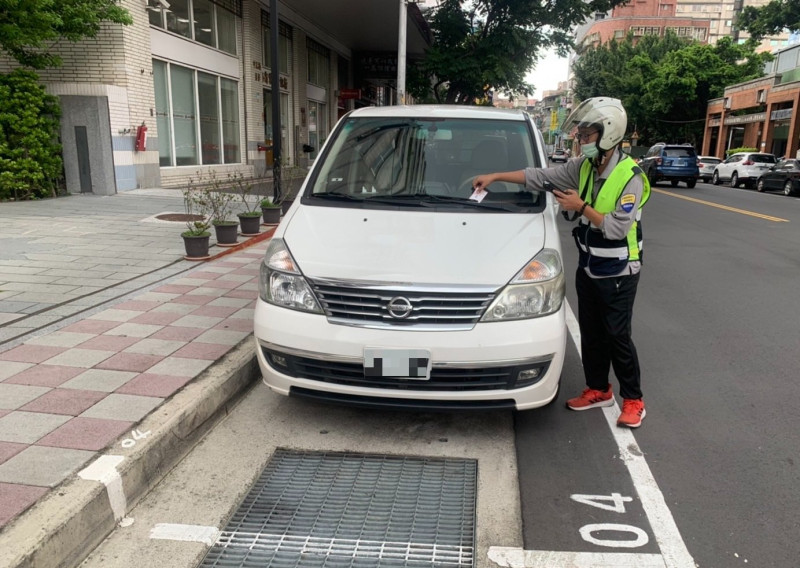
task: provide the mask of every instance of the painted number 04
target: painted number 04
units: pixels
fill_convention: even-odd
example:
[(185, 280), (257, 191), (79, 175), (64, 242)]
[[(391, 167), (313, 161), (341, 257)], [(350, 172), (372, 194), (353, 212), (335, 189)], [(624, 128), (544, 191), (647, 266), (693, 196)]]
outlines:
[[(635, 548), (643, 546), (649, 542), (649, 538), (646, 532), (639, 528), (630, 525), (613, 523), (587, 524), (579, 529), (580, 536), (587, 542), (600, 546), (619, 548)], [(632, 501), (631, 497), (623, 496), (617, 492), (610, 495), (597, 495), (575, 494), (571, 495), (571, 499), (579, 503), (618, 513), (625, 513), (625, 503)], [(634, 538), (625, 540), (614, 540), (598, 538), (595, 533), (601, 533), (605, 531), (633, 534)]]

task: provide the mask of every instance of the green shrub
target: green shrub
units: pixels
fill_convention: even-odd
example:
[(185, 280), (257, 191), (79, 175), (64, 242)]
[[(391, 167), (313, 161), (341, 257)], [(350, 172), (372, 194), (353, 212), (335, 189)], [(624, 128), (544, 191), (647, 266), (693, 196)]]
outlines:
[(751, 147), (741, 147), (737, 148), (732, 148), (727, 150), (726, 153), (727, 156), (730, 156), (736, 153), (745, 152), (759, 152), (759, 150), (755, 148)]
[(19, 69), (7, 74), (0, 74), (0, 200), (29, 200), (56, 195), (57, 182), (62, 176), (61, 146), (57, 142), (60, 112), (57, 98), (47, 94), (43, 86), (39, 84), (37, 74), (28, 70)]

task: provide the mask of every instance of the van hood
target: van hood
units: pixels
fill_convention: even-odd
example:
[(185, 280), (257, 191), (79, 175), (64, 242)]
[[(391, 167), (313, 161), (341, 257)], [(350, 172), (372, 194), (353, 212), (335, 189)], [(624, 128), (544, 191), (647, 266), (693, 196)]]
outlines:
[(480, 285), (496, 287), (504, 285), (543, 248), (545, 237), (544, 215), (461, 211), (377, 210), (303, 206), (296, 207), (281, 234), (300, 269), (307, 277), (370, 281), (395, 284)]

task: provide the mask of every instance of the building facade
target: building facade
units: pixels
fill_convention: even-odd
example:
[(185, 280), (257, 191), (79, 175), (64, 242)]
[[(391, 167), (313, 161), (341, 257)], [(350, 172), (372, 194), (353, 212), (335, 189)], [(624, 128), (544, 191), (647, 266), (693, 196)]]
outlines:
[(775, 60), (769, 63), (766, 76), (725, 88), (723, 97), (709, 101), (707, 111), (702, 154), (724, 158), (729, 148), (749, 147), (781, 157), (792, 158), (800, 157), (800, 123), (797, 118), (800, 105), (800, 45), (795, 45), (777, 52)]
[[(105, 25), (97, 37), (76, 43), (61, 42), (53, 49), (64, 59), (61, 67), (40, 72), (41, 82), (62, 102), (61, 136), (67, 190), (72, 193), (110, 194), (136, 188), (185, 186), (189, 178), (214, 171), (218, 177), (236, 173), (255, 178), (271, 177), (272, 139), (272, 105), (279, 105), (282, 164), (304, 166), (313, 160), (340, 115), (359, 106), (397, 103), (396, 83), (400, 9), (396, 0), (373, 0), (367, 3), (350, 0), (295, 0), (278, 3), (278, 53), (272, 54), (270, 0), (119, 0), (133, 18), (132, 26)], [(406, 25), (408, 62), (421, 55), (430, 42), (430, 32), (416, 4), (408, 4)], [(0, 60), (0, 72), (9, 72), (15, 66), (10, 60)], [(272, 66), (277, 64), (278, 84), (272, 83)]]

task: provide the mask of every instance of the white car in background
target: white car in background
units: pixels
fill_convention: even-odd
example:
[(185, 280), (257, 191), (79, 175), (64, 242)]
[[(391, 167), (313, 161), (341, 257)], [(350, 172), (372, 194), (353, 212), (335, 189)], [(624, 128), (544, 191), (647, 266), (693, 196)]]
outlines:
[(700, 177), (704, 183), (708, 183), (713, 177), (715, 167), (723, 161), (719, 158), (711, 156), (698, 156), (698, 162)]
[(527, 112), (494, 108), (420, 105), (360, 108), (344, 116), (329, 137), (292, 206), (276, 230), (262, 263), (254, 326), (257, 355), (264, 382), (276, 393), (369, 407), (395, 407), (423, 410), (508, 408), (522, 410), (548, 405), (558, 393), (566, 342), (564, 293), (565, 282), (555, 200), (551, 193), (526, 191), (523, 186), (500, 182), (490, 185), (485, 198), (476, 201), (471, 183), (476, 174), (547, 165), (542, 137)]
[(755, 186), (756, 180), (778, 162), (776, 157), (771, 153), (748, 152), (742, 152), (733, 154), (715, 167), (712, 177), (712, 182), (716, 185), (729, 180), (732, 187), (737, 187), (741, 184), (751, 188)]

